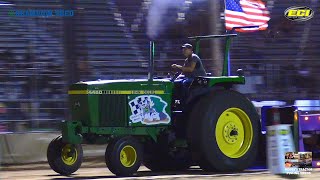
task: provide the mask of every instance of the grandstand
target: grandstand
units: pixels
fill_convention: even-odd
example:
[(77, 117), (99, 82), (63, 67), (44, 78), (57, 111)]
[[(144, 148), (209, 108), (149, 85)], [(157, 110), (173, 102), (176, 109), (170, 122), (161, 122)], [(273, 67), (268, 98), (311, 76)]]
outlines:
[(80, 32), (83, 34), (79, 36), (79, 40), (77, 44), (81, 45), (85, 44), (84, 47), (77, 49), (77, 58), (82, 59), (84, 54), (87, 54), (86, 61), (88, 61), (94, 78), (107, 79), (111, 79), (121, 76), (132, 74), (146, 74), (146, 68), (141, 67), (140, 63), (146, 60), (142, 57), (141, 52), (137, 45), (133, 40), (132, 35), (128, 30), (127, 26), (122, 18), (122, 16), (115, 5), (112, 1), (98, 1), (94, 2), (88, 1), (82, 1), (80, 0), (75, 2), (78, 9), (81, 9), (81, 16), (75, 16), (76, 24), (76, 32)]
[[(15, 6), (1, 6), (0, 19), (0, 79), (2, 83), (0, 87), (0, 125), (14, 129), (17, 121), (33, 130), (51, 127), (56, 128), (57, 121), (67, 118), (66, 92), (70, 81), (67, 77), (67, 62), (75, 66), (73, 74), (81, 74), (71, 81), (85, 80), (131, 78), (146, 78), (149, 53), (149, 38), (146, 33), (148, 13), (152, 0), (106, 0), (100, 1), (78, 0), (73, 1), (72, 7), (75, 11), (74, 17), (69, 17), (72, 21), (72, 32), (75, 38), (72, 51), (67, 48), (65, 37), (66, 18), (60, 17), (20, 17), (8, 16), (7, 12), (11, 9), (60, 9), (66, 7), (63, 1), (57, 0), (46, 2), (23, 0), (7, 0)], [(283, 18), (283, 11), (288, 7), (293, 5), (290, 0), (283, 1), (272, 1), (270, 27), (268, 31), (244, 34), (240, 34), (234, 41), (231, 52), (232, 74), (236, 72), (237, 68), (245, 69), (248, 84), (243, 88), (238, 88), (255, 100), (282, 100), (289, 101), (295, 99), (319, 99), (320, 91), (319, 77), (320, 37), (320, 21), (315, 18), (303, 23), (291, 23)], [(156, 76), (166, 76), (172, 63), (183, 63), (183, 58), (180, 49), (181, 44), (188, 41), (186, 37), (196, 35), (204, 35), (210, 33), (209, 25), (210, 15), (208, 3), (198, 1), (193, 3), (189, 0), (183, 2), (180, 8), (170, 8), (163, 19), (171, 23), (156, 39), (156, 52), (155, 56)], [(210, 42), (203, 42), (200, 55), (207, 69), (214, 69)], [(218, 16), (220, 32), (224, 33), (224, 19)], [(311, 1), (310, 7), (316, 9), (320, 3), (316, 1)], [(71, 59), (66, 59), (66, 52), (72, 52)], [(222, 4), (220, 11), (224, 12)], [(294, 5), (300, 5), (296, 1)]]
[[(16, 8), (22, 9), (39, 7), (44, 8), (57, 8), (61, 7), (57, 2), (51, 1), (51, 3), (41, 3), (26, 1), (10, 1), (17, 6), (0, 7), (2, 12), (0, 18), (1, 23), (0, 30), (0, 51), (2, 52), (1, 61), (2, 67), (0, 71), (2, 85), (0, 88), (0, 101), (4, 104), (7, 111), (6, 115), (2, 115), (2, 120), (6, 122), (5, 125), (10, 129), (15, 129), (17, 124), (23, 124), (32, 129), (33, 127), (38, 128), (42, 120), (63, 119), (64, 115), (66, 84), (63, 77), (64, 69), (64, 60), (62, 32), (62, 19), (58, 17), (50, 19), (35, 17), (22, 17), (8, 16), (7, 12), (11, 9)], [(50, 24), (54, 25), (54, 30), (50, 28)], [(46, 122), (48, 127), (51, 125)]]

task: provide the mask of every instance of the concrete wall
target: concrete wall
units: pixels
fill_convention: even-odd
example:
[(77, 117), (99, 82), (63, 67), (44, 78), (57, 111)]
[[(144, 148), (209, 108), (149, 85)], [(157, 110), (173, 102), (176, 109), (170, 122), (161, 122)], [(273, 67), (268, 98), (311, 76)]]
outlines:
[[(26, 134), (0, 134), (0, 140), (1, 144), (0, 151), (0, 164), (19, 164), (39, 162), (47, 162), (46, 156), (47, 148), (52, 139), (53, 139), (59, 135), (58, 133), (28, 133)], [(106, 145), (83, 145), (84, 156), (104, 156)]]

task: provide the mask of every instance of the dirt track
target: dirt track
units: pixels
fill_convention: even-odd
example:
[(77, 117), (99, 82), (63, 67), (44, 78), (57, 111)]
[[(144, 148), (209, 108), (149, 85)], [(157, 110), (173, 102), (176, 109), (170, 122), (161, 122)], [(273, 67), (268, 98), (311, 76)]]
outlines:
[[(0, 176), (1, 180), (55, 180), (78, 179), (115, 179), (119, 180), (136, 179), (167, 179), (171, 180), (176, 179), (231, 179), (261, 179), (265, 180), (278, 179), (285, 179), (281, 177), (276, 175), (271, 175), (268, 171), (264, 170), (245, 171), (244, 173), (226, 174), (204, 173), (204, 172), (196, 168), (184, 172), (170, 173), (153, 173), (148, 170), (144, 167), (140, 168), (136, 176), (132, 177), (120, 178), (115, 177), (106, 167), (99, 167), (97, 168), (81, 168), (73, 175), (69, 177), (62, 176), (58, 175), (53, 171), (48, 169), (38, 170), (21, 170), (16, 171), (12, 170), (8, 171), (1, 171)], [(320, 169), (313, 171), (311, 175), (304, 175), (298, 178), (302, 180), (309, 179), (320, 179)]]

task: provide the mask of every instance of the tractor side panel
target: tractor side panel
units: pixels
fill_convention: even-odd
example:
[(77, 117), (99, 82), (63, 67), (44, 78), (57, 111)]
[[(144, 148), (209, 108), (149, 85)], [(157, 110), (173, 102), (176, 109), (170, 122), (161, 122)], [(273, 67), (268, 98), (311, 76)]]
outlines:
[(89, 119), (90, 121), (89, 106), (88, 95), (76, 94), (71, 94), (73, 95), (69, 95), (69, 99), (68, 104), (69, 102), (69, 108), (71, 112), (71, 120), (78, 121), (82, 122), (83, 125), (88, 125), (90, 124)]
[(142, 95), (129, 95), (128, 97), (128, 101), (127, 105), (128, 109), (128, 114), (129, 126), (155, 126), (170, 125), (171, 123), (171, 94), (146, 94)]
[[(135, 81), (108, 83), (103, 83), (99, 82), (86, 85), (82, 84), (76, 84), (72, 86), (70, 93), (70, 105), (72, 109), (72, 120), (76, 121), (80, 121), (83, 125), (91, 127), (115, 127), (140, 126), (169, 125), (171, 122), (171, 113), (170, 109), (171, 103), (171, 98), (173, 86), (171, 82), (155, 81), (150, 82), (148, 81)], [(144, 105), (140, 100), (138, 104), (138, 99), (144, 99)], [(136, 102), (136, 104), (130, 106), (131, 102)]]
[(76, 83), (78, 84), (72, 84), (69, 88), (68, 95), (68, 101), (69, 109), (71, 114), (70, 120), (82, 122), (81, 123), (86, 126), (90, 125), (90, 115), (89, 102), (89, 98), (86, 92), (88, 87), (86, 84), (80, 84)]

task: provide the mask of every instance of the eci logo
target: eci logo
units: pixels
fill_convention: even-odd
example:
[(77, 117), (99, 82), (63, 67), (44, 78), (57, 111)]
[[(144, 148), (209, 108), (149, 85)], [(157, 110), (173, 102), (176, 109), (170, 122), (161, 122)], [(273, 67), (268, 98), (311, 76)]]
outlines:
[(287, 8), (284, 13), (284, 16), (288, 19), (294, 21), (306, 21), (310, 19), (314, 16), (314, 11), (310, 8), (306, 6), (294, 6)]

